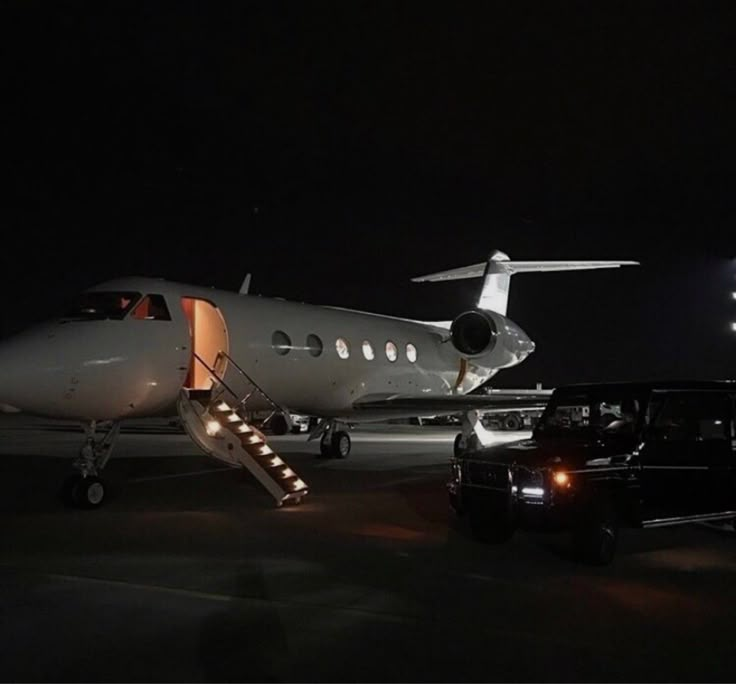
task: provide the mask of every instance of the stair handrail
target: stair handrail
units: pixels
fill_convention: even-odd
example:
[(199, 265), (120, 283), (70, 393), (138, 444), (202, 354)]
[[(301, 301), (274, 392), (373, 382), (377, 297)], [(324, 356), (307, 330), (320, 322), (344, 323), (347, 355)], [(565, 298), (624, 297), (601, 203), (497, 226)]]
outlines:
[(233, 397), (238, 398), (238, 394), (225, 382), (224, 378), (220, 377), (216, 370), (208, 365), (196, 352), (193, 352), (193, 356), (210, 374), (213, 380), (215, 380), (225, 388)]
[[(193, 352), (193, 357), (209, 372), (213, 379), (223, 386), (235, 399), (239, 399), (240, 406), (243, 407), (246, 401), (252, 396), (253, 392), (248, 392), (243, 399), (240, 399), (238, 394), (225, 382), (224, 378), (195, 352)], [(223, 356), (229, 360), (233, 365), (273, 407), (275, 412), (277, 411), (282, 412), (283, 410), (234, 360), (224, 351), (219, 351), (218, 356)]]
[[(268, 394), (232, 357), (229, 353), (221, 349), (218, 353), (218, 357), (221, 356), (227, 359), (242, 376), (267, 400), (276, 411), (282, 412), (284, 411), (280, 405), (271, 398)], [(251, 392), (246, 399), (251, 395)]]

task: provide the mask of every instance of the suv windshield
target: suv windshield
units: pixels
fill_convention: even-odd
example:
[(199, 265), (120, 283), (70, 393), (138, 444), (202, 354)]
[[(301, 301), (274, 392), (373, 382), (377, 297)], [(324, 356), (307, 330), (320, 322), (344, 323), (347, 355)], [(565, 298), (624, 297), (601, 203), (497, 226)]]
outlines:
[(98, 320), (111, 319), (122, 320), (140, 298), (142, 294), (135, 292), (116, 292), (94, 291), (82, 293), (75, 305), (64, 314), (63, 318), (81, 320)]
[(603, 388), (598, 391), (565, 392), (552, 397), (536, 427), (535, 434), (542, 436), (570, 436), (593, 433), (599, 436), (635, 435), (641, 424), (645, 402), (643, 393), (628, 392), (624, 389), (615, 389), (607, 390)]

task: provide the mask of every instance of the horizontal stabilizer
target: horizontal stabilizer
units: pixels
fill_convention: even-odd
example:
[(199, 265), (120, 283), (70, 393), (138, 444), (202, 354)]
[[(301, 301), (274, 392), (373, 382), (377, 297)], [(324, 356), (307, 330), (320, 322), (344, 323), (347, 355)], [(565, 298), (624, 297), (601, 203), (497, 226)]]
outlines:
[[(623, 266), (634, 266), (640, 264), (635, 261), (500, 261), (496, 262), (503, 271), (509, 275), (526, 272), (545, 272), (602, 269), (607, 268), (617, 268)], [(481, 262), (476, 264), (412, 278), (412, 282), (432, 282), (464, 279), (480, 277), (484, 275), (487, 263)]]
[(413, 278), (412, 282), (434, 282), (483, 277), (483, 282), (477, 305), (479, 309), (493, 311), (506, 316), (511, 276), (516, 273), (537, 272), (570, 271), (611, 268), (639, 264), (633, 261), (512, 261), (507, 254), (495, 249), (484, 262)]

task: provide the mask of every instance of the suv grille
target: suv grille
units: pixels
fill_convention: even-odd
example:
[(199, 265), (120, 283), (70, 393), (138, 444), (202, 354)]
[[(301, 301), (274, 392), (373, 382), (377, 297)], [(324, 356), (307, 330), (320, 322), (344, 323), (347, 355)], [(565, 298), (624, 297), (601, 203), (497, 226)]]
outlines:
[(509, 470), (508, 466), (484, 462), (470, 462), (466, 464), (467, 469), (465, 480), (468, 484), (506, 490), (510, 488), (510, 483)]

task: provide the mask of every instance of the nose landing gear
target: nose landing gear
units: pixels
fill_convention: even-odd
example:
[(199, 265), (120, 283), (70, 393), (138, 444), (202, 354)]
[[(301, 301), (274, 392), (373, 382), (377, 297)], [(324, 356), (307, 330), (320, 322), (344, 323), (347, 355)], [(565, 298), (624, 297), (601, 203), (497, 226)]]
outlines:
[(103, 503), (105, 495), (105, 485), (99, 474), (104, 468), (111, 456), (115, 441), (119, 434), (120, 422), (112, 422), (100, 439), (96, 438), (97, 421), (92, 421), (84, 426), (85, 436), (85, 441), (77, 458), (73, 463), (74, 473), (67, 478), (62, 487), (62, 497), (68, 505), (80, 508), (97, 508)]

